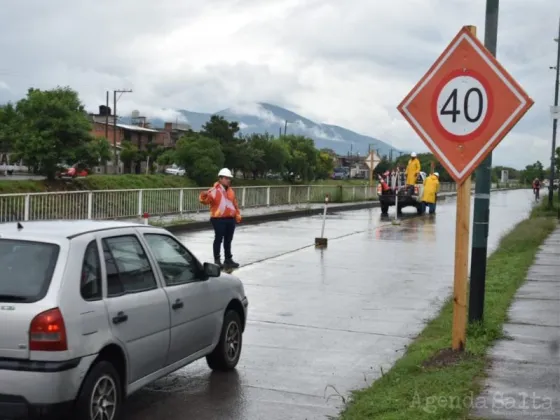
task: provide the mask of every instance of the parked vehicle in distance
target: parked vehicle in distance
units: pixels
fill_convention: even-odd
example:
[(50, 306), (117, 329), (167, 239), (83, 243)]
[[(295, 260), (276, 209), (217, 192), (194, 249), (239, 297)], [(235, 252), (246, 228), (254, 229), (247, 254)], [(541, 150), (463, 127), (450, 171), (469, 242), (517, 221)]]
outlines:
[(412, 207), (416, 208), (418, 214), (422, 214), (422, 208), (421, 201), (426, 175), (424, 172), (420, 172), (418, 176), (416, 185), (411, 188), (404, 185), (406, 177), (401, 172), (401, 179), (399, 179), (398, 188), (394, 187), (395, 183), (391, 179), (391, 174), (383, 180), (391, 187), (387, 190), (383, 191), (382, 186), (378, 184), (377, 189), (377, 193), (380, 203), (382, 215), (387, 215), (389, 207), (394, 206), (396, 202), (396, 191), (398, 194), (398, 203), (397, 212), (398, 214), (402, 213), (402, 209), (408, 207)]
[(57, 174), (57, 177), (61, 179), (71, 179), (88, 176), (88, 171), (82, 167), (81, 168), (79, 164), (75, 164), (71, 166), (65, 165), (61, 165), (61, 168)]
[(332, 175), (332, 179), (337, 180), (345, 180), (349, 179), (349, 171), (344, 168), (335, 168)]
[(126, 397), (146, 385), (204, 356), (210, 368), (224, 371), (234, 369), (240, 359), (248, 305), (243, 285), (237, 277), (221, 273), (220, 266), (208, 263), (201, 264), (193, 254), (165, 229), (132, 223), (112, 221), (40, 221), (0, 224), (0, 263), (3, 273), (0, 285), (0, 391), (0, 418), (5, 419), (25, 419), (47, 414), (59, 420), (68, 412), (76, 420), (118, 420)]
[(175, 164), (172, 165), (172, 166), (165, 169), (165, 173), (170, 175), (183, 176), (187, 173), (186, 172), (184, 168), (180, 167)]

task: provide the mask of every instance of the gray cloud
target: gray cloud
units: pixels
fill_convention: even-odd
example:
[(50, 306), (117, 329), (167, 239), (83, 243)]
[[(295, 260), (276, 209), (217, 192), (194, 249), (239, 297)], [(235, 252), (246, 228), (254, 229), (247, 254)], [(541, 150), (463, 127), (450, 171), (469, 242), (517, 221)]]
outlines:
[[(479, 38), (484, 38), (484, 0), (394, 0), (390, 2), (359, 0), (210, 0), (203, 1), (150, 0), (82, 0), (78, 2), (67, 0), (5, 0), (0, 15), (0, 102), (19, 99), (30, 86), (45, 88), (68, 84), (78, 90), (87, 106), (92, 109), (104, 101), (106, 89), (132, 88), (135, 93), (123, 95), (118, 107), (125, 113), (137, 108), (153, 115), (172, 115), (165, 109), (179, 108), (209, 112), (245, 102), (267, 101), (285, 106), (314, 120), (339, 125), (386, 140), (406, 149), (426, 150), (421, 142), (394, 108), (425, 72), (463, 24), (477, 24)], [(558, 0), (512, 0), (501, 3), (498, 58), (535, 100), (535, 106), (496, 151), (495, 163), (523, 166), (538, 159), (549, 162), (550, 122), (548, 110), (552, 100), (553, 74), (547, 67), (554, 64), (555, 50), (554, 38), (560, 9)]]

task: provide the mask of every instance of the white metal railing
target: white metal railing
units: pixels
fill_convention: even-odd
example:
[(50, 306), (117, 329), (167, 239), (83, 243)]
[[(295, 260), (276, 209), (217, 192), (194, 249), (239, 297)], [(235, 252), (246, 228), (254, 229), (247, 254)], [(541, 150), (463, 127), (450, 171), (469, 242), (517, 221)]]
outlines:
[[(178, 214), (205, 211), (207, 207), (199, 203), (199, 193), (207, 189), (199, 188), (175, 188), (169, 189), (120, 190), (105, 190), (35, 193), (0, 194), (0, 222), (38, 220), (69, 219), (115, 219), (140, 217), (145, 213), (152, 215)], [(266, 207), (303, 204), (323, 201), (328, 194), (333, 202), (349, 202), (376, 199), (376, 189), (368, 186), (292, 185), (294, 186), (271, 186), (239, 187), (235, 188), (238, 201), (241, 208)]]
[[(0, 194), (0, 222), (38, 220), (69, 219), (115, 219), (140, 217), (147, 212), (150, 216), (172, 214), (179, 214), (205, 211), (207, 207), (199, 203), (199, 194), (205, 188), (176, 188), (170, 189), (121, 190), (106, 190), (36, 193)], [(332, 202), (351, 202), (377, 199), (377, 187), (361, 186), (305, 185), (292, 185), (290, 186), (259, 186), (235, 187), (240, 208), (268, 207), (323, 202), (327, 193)], [(440, 192), (456, 192), (456, 183), (441, 183)]]

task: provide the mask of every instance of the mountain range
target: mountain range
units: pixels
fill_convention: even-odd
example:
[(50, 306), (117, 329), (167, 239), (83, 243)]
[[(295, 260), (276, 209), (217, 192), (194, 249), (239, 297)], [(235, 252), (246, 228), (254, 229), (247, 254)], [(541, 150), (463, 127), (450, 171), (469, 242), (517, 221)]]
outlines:
[[(388, 143), (373, 137), (357, 133), (351, 130), (334, 125), (318, 123), (284, 108), (266, 103), (252, 103), (229, 108), (213, 114), (196, 112), (185, 110), (178, 110), (178, 116), (174, 122), (188, 123), (194, 131), (199, 131), (204, 124), (209, 121), (212, 115), (219, 115), (230, 121), (237, 121), (243, 134), (259, 133), (260, 134), (269, 133), (273, 135), (277, 135), (285, 130), (287, 134), (304, 135), (313, 139), (317, 148), (329, 148), (342, 155), (350, 153), (359, 153), (363, 156), (367, 155), (370, 145), (382, 155), (391, 155), (391, 149), (395, 153), (401, 152)], [(153, 127), (163, 127), (164, 119), (155, 118), (149, 120)], [(122, 118), (124, 123), (127, 118)]]

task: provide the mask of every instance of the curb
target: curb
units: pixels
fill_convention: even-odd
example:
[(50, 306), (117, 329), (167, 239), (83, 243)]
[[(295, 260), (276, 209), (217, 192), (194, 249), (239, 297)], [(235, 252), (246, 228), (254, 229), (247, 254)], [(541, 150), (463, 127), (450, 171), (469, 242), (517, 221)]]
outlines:
[[(243, 225), (253, 225), (267, 222), (288, 220), (294, 218), (298, 218), (321, 214), (325, 210), (321, 207), (316, 208), (297, 210), (283, 211), (272, 213), (243, 217)], [(205, 221), (199, 221), (188, 223), (172, 225), (162, 227), (172, 233), (190, 232), (210, 229), (209, 219)], [(379, 201), (366, 201), (366, 202), (338, 205), (340, 206), (332, 207), (327, 209), (327, 214), (335, 214), (339, 212), (381, 207)], [(457, 192), (447, 192), (440, 194), (442, 198), (457, 196)], [(512, 190), (516, 188), (493, 189), (492, 192)]]
[[(243, 225), (251, 225), (274, 221), (279, 221), (310, 216), (324, 213), (324, 207), (286, 211), (243, 217)], [(210, 228), (209, 220), (204, 221), (198, 221), (189, 223), (172, 225), (163, 227), (172, 233), (194, 231), (205, 230)], [(378, 201), (368, 201), (365, 202), (343, 205), (327, 208), (327, 214), (335, 214), (339, 212), (365, 209), (372, 208), (376, 208), (380, 206)]]

